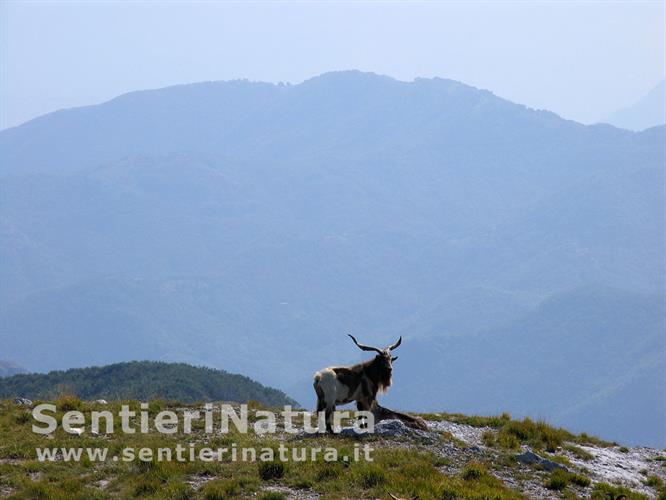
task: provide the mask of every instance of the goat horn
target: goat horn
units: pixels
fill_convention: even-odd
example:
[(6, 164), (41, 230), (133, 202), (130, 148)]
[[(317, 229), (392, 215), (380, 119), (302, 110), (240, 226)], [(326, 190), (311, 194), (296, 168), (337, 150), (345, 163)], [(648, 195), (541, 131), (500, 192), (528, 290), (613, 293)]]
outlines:
[(353, 335), (349, 334), (348, 335), (361, 350), (368, 351), (375, 351), (381, 354), (382, 352), (379, 348), (373, 347), (358, 343), (358, 342)]
[(387, 349), (391, 351), (400, 346), (402, 339), (402, 337), (400, 337), (396, 343), (388, 347)]

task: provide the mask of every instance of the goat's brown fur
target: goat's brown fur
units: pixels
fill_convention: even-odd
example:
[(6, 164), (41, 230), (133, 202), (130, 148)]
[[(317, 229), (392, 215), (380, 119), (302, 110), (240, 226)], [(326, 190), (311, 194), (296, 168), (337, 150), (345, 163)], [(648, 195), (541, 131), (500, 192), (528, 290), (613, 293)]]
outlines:
[(377, 404), (377, 394), (386, 391), (392, 384), (392, 362), (398, 358), (392, 356), (391, 351), (399, 346), (401, 342), (401, 337), (395, 344), (383, 349), (359, 344), (354, 337), (349, 335), (359, 348), (365, 351), (374, 351), (378, 353), (373, 359), (351, 366), (328, 367), (316, 373), (314, 379), (314, 388), (317, 395), (317, 412), (325, 411), (326, 417), (326, 427), (328, 431), (332, 431), (331, 418), (337, 404), (344, 404), (355, 401), (359, 411), (371, 411), (377, 420), (389, 418), (398, 418), (413, 426), (421, 428), (427, 428), (422, 419), (383, 408)]

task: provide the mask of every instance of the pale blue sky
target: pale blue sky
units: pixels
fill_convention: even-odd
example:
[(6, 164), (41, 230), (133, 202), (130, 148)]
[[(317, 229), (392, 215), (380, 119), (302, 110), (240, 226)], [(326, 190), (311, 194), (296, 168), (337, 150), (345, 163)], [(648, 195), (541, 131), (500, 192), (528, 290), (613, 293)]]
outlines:
[(198, 81), (246, 78), (253, 80), (298, 82), (323, 72), (342, 69), (362, 69), (408, 80), (418, 76), (451, 78), (488, 89), (501, 96), (533, 107), (550, 109), (568, 118), (586, 122), (597, 121), (645, 94), (665, 76), (665, 2), (356, 2), (240, 2), (94, 1), (2, 1), (0, 9), (0, 128), (11, 127), (34, 117), (61, 108), (102, 102), (127, 91)]

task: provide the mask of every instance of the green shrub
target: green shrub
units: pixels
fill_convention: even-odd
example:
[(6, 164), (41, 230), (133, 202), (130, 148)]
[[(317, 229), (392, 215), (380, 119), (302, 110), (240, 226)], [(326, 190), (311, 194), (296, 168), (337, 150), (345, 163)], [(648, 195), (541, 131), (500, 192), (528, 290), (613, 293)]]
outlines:
[(465, 481), (477, 480), (486, 475), (487, 471), (483, 465), (475, 462), (471, 462), (462, 469), (461, 476)]
[(492, 431), (485, 431), (482, 435), (482, 440), (485, 446), (491, 447), (495, 446), (496, 442), (495, 435)]
[(556, 451), (558, 447), (562, 446), (564, 440), (574, 437), (565, 430), (555, 428), (542, 421), (535, 422), (528, 418), (521, 421), (511, 421), (506, 423), (499, 431), (495, 442), (504, 448), (515, 449), (522, 443), (528, 443), (537, 449), (545, 449), (551, 453)]
[(532, 438), (536, 431), (536, 428), (534, 424), (531, 419), (527, 418), (522, 421), (512, 421), (508, 423), (502, 428), (500, 432), (511, 435), (515, 437), (520, 441), (526, 441)]
[(556, 469), (551, 474), (545, 484), (545, 487), (552, 490), (559, 491), (564, 490), (569, 483), (573, 484), (580, 487), (589, 487), (592, 481), (587, 477), (581, 474), (571, 472), (561, 469)]
[(582, 433), (577, 436), (572, 436), (573, 440), (580, 444), (586, 444), (593, 445), (601, 447), (606, 447), (617, 446), (617, 443), (605, 441), (594, 436), (590, 436), (586, 433)]
[(510, 415), (505, 413), (497, 417), (471, 417), (455, 414), (442, 414), (430, 415), (431, 419), (447, 420), (459, 423), (481, 427), (486, 426), (498, 429), (496, 435), (489, 431), (483, 433), (482, 438), (485, 445), (499, 447), (507, 449), (517, 449), (521, 443), (528, 444), (538, 450), (544, 449), (552, 454), (559, 448), (564, 446), (582, 459), (589, 460), (594, 457), (581, 449), (564, 443), (568, 441), (583, 444), (591, 444), (604, 447), (612, 446), (612, 444), (590, 436), (584, 433), (577, 436), (563, 429), (554, 427), (543, 421), (534, 421), (529, 418), (521, 420), (511, 420)]
[(648, 476), (648, 477), (645, 482), (646, 485), (652, 487), (656, 489), (660, 489), (664, 488), (664, 484), (663, 480), (659, 477), (655, 476)]
[(572, 445), (567, 445), (563, 448), (570, 452), (574, 456), (579, 459), (587, 461), (591, 460), (595, 457), (592, 454), (579, 447)]
[(551, 474), (549, 478), (544, 485), (548, 489), (557, 491), (561, 491), (565, 489), (568, 483), (568, 474), (566, 471), (559, 469), (555, 469)]
[(56, 408), (61, 411), (67, 412), (68, 411), (81, 410), (83, 405), (82, 401), (74, 395), (61, 395), (55, 402)]
[(620, 486), (616, 486), (606, 483), (596, 483), (594, 487), (590, 498), (594, 500), (603, 500), (616, 499), (624, 495), (627, 500), (644, 500), (645, 496), (634, 492), (626, 488)]
[(259, 497), (259, 500), (286, 500), (286, 496), (282, 493), (278, 492), (266, 492)]
[(568, 467), (572, 467), (572, 465), (570, 461), (566, 456), (558, 455), (550, 455), (548, 458), (553, 461), (560, 464), (564, 465)]
[(591, 482), (591, 480), (587, 477), (581, 474), (573, 473), (569, 473), (569, 477), (568, 478), (571, 483), (581, 487), (585, 487), (590, 486)]
[(495, 441), (498, 446), (502, 448), (509, 449), (518, 449), (520, 446), (520, 440), (514, 435), (509, 433), (501, 432), (497, 436)]

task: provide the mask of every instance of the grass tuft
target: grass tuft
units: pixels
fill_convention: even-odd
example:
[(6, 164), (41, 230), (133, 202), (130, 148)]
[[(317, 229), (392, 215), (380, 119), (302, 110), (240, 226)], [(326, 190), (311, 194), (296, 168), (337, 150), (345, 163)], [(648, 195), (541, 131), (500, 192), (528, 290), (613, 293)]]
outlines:
[(278, 492), (266, 492), (259, 497), (259, 500), (286, 500), (287, 497), (282, 493)]
[(593, 500), (601, 500), (618, 499), (624, 497), (625, 500), (645, 500), (646, 498), (644, 495), (634, 492), (625, 487), (617, 486), (606, 483), (595, 483), (592, 493), (590, 497)]
[(357, 481), (363, 489), (369, 489), (384, 485), (387, 481), (387, 476), (385, 471), (379, 467), (371, 464), (367, 464), (358, 471), (357, 477)]
[(83, 407), (83, 402), (77, 397), (73, 395), (66, 394), (60, 396), (56, 399), (55, 404), (57, 409), (64, 412), (71, 411), (81, 411)]
[(276, 461), (271, 462), (260, 462), (258, 466), (258, 470), (260, 478), (265, 481), (282, 478), (284, 476), (285, 468), (283, 463)]
[(564, 449), (569, 452), (575, 457), (581, 460), (588, 461), (592, 460), (594, 457), (592, 454), (581, 448), (577, 446), (573, 445), (564, 445)]
[(461, 473), (461, 477), (466, 481), (478, 480), (487, 475), (487, 469), (482, 464), (475, 462), (471, 462), (463, 468)]
[(591, 480), (587, 477), (581, 474), (571, 472), (561, 469), (555, 469), (550, 475), (544, 485), (548, 489), (558, 491), (562, 491), (570, 484), (585, 488), (591, 485)]
[(568, 474), (564, 471), (560, 469), (555, 469), (551, 474), (547, 481), (545, 482), (544, 486), (548, 489), (557, 491), (561, 491), (565, 489), (568, 483)]

